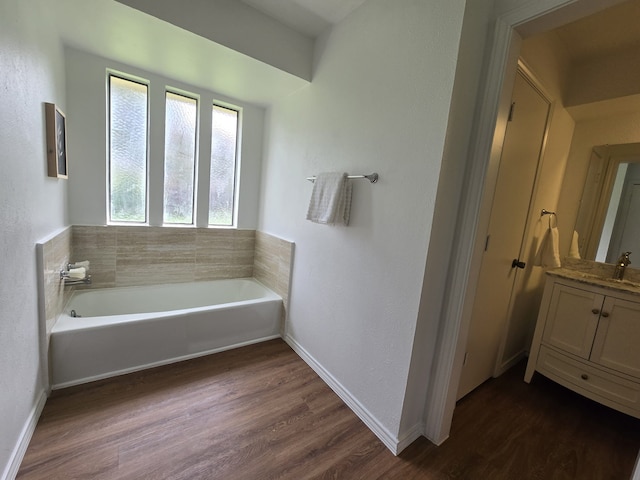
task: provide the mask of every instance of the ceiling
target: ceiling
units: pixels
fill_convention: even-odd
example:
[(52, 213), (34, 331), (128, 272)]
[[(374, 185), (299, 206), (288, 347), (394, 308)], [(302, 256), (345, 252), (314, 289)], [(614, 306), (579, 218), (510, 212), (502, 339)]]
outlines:
[[(300, 87), (298, 80), (256, 61), (246, 68), (246, 55), (232, 51), (192, 33), (110, 0), (57, 0), (59, 15), (56, 21), (60, 26), (66, 44), (79, 49), (151, 71), (192, 84), (212, 89), (231, 97), (266, 105)], [(574, 61), (610, 54), (614, 51), (625, 48), (640, 48), (640, 0), (628, 0), (594, 15), (583, 18), (554, 30)], [(363, 4), (367, 0), (241, 0), (245, 4), (258, 10), (294, 30), (313, 39), (334, 26)], [(213, 59), (220, 65), (228, 65), (229, 78), (220, 78)], [(87, 18), (99, 18), (101, 22), (88, 22)], [(261, 79), (252, 84), (249, 79)], [(211, 78), (217, 79), (218, 83), (213, 84)]]
[[(595, 57), (606, 55), (624, 48), (635, 47), (640, 48), (640, 29), (638, 25), (640, 18), (640, 0), (629, 0), (556, 29), (558, 36), (566, 47), (569, 54), (574, 61), (582, 61)], [(297, 31), (311, 37), (316, 37), (342, 20), (367, 0), (240, 0), (244, 3), (254, 8)]]
[(242, 0), (242, 2), (262, 12), (302, 34), (314, 38), (342, 20), (350, 13), (367, 0)]
[[(638, 26), (640, 19), (640, 0), (628, 0), (591, 15), (552, 30), (559, 42), (563, 46), (573, 65), (586, 64), (633, 49), (640, 51), (640, 30)], [(640, 94), (627, 96), (566, 107), (574, 120), (579, 121), (631, 113), (640, 111)]]
[(563, 26), (555, 30), (559, 38), (566, 48), (569, 55), (574, 62), (581, 62), (608, 55), (623, 50), (631, 48), (640, 48), (640, 0), (629, 0), (595, 14), (588, 16)]

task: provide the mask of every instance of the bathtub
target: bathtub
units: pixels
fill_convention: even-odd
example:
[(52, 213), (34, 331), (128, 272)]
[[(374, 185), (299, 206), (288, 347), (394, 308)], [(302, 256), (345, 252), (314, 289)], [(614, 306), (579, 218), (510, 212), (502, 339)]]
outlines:
[[(166, 285), (81, 290), (74, 292), (52, 329), (50, 341), (51, 388), (56, 389), (188, 359), (279, 337), (282, 303), (282, 298), (253, 279), (233, 279)], [(72, 309), (78, 316), (73, 318)]]

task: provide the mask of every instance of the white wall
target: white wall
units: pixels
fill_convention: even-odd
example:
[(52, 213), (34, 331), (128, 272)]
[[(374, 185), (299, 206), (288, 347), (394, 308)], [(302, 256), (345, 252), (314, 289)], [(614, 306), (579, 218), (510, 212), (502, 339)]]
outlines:
[(466, 3), (450, 113), (433, 220), (418, 316), (418, 323), (413, 343), (411, 366), (404, 401), (400, 432), (404, 432), (404, 437), (399, 440), (406, 444), (415, 436), (415, 432), (423, 427), (428, 381), (431, 376), (441, 315), (445, 299), (450, 292), (446, 292), (446, 284), (443, 278), (449, 267), (451, 254), (455, 240), (457, 213), (460, 204), (461, 194), (465, 189), (463, 175), (468, 156), (469, 141), (474, 124), (474, 111), (470, 108), (475, 106), (480, 85), (484, 56), (477, 53), (484, 51), (490, 26), (493, 1), (475, 1)]
[(0, 431), (0, 479), (14, 474), (15, 460), (20, 460), (19, 449), (27, 446), (22, 441), (42, 402), (47, 379), (41, 361), (43, 325), (39, 325), (35, 242), (65, 225), (66, 181), (47, 177), (44, 115), (44, 102), (56, 103), (65, 109), (63, 56), (57, 35), (52, 29), (53, 8), (49, 0), (3, 0), (0, 4), (0, 135), (0, 160), (3, 170), (0, 180), (0, 247), (3, 280), (0, 285), (0, 411), (2, 415)]
[[(312, 85), (273, 105), (268, 117), (262, 190), (260, 229), (296, 242), (290, 312), (287, 333), (291, 341), (309, 354), (391, 437), (403, 437), (400, 426), (408, 375), (447, 127), (465, 2), (370, 0), (339, 24), (318, 46), (319, 58)], [(319, 172), (335, 170), (356, 174), (378, 172), (381, 180), (373, 185), (361, 180), (355, 182), (350, 227), (320, 226), (304, 220), (313, 185), (304, 179)]]
[[(255, 229), (257, 225), (264, 119), (264, 109), (137, 68), (74, 49), (66, 48), (67, 113), (69, 152), (69, 215), (71, 224), (88, 225), (105, 225), (107, 220), (107, 154), (106, 71), (111, 69), (146, 79), (150, 82), (149, 96), (157, 102), (151, 102), (150, 120), (149, 178), (150, 224), (159, 226), (162, 222), (162, 188), (164, 148), (164, 110), (160, 111), (153, 109), (158, 105), (164, 106), (165, 86), (177, 88), (200, 96), (200, 108), (205, 109), (215, 101), (228, 103), (242, 108), (242, 130), (240, 151), (241, 155), (238, 228)], [(210, 145), (203, 141), (200, 146), (200, 161), (204, 163), (200, 172), (207, 172), (210, 155)], [(199, 197), (205, 197), (199, 204), (205, 206), (208, 195), (208, 174), (199, 177)], [(210, 116), (205, 114), (200, 129), (210, 129)], [(197, 214), (206, 227), (206, 212), (202, 211)]]
[[(640, 51), (634, 46), (627, 50), (605, 55), (600, 58), (592, 59), (579, 63), (573, 67), (571, 84), (567, 90), (567, 99), (566, 103), (568, 106), (577, 105), (632, 95), (640, 93)], [(598, 32), (598, 36), (606, 38), (607, 32)]]
[(249, 5), (235, 0), (184, 0), (177, 2), (170, 0), (117, 0), (122, 3), (166, 21), (280, 69), (307, 80), (311, 80), (313, 51), (313, 40), (266, 15)]

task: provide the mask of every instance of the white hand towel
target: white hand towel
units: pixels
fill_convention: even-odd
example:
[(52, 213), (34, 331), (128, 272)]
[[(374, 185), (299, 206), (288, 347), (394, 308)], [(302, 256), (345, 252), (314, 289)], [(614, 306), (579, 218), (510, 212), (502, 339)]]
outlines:
[(572, 258), (580, 259), (581, 258), (579, 250), (579, 236), (578, 232), (574, 230), (571, 244), (568, 256)]
[(77, 262), (76, 261), (73, 265), (74, 268), (78, 268), (83, 267), (88, 270), (90, 265), (90, 262), (87, 260), (83, 261)]
[(534, 261), (534, 265), (538, 266), (556, 268), (561, 266), (559, 251), (559, 233), (557, 227), (549, 227), (545, 233), (541, 242)]
[(347, 174), (338, 172), (328, 172), (318, 174), (315, 180), (313, 189), (306, 218), (313, 222), (323, 224), (349, 224), (352, 190), (351, 182), (347, 178)]

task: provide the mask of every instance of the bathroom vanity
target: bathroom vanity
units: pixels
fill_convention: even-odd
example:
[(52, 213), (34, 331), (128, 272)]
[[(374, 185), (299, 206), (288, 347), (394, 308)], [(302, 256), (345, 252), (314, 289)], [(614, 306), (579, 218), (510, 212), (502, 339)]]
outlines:
[(545, 287), (524, 380), (529, 383), (535, 371), (574, 391), (600, 403), (640, 419), (640, 283), (613, 280), (606, 277), (562, 268), (548, 271)]

